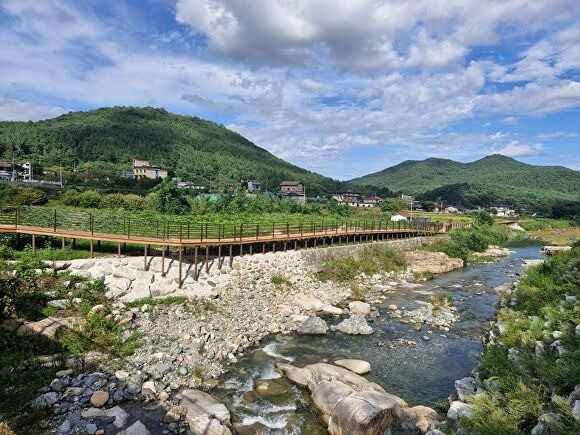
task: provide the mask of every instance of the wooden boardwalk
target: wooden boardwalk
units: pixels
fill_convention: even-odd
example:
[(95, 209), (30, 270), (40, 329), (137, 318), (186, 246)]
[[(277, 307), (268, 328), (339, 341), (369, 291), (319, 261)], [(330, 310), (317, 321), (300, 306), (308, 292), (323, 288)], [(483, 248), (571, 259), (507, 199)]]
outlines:
[(111, 216), (94, 215), (90, 213), (34, 207), (24, 207), (16, 209), (0, 209), (0, 232), (31, 235), (32, 251), (36, 250), (36, 237), (41, 236), (61, 239), (63, 249), (66, 239), (89, 241), (91, 258), (94, 252), (94, 242), (108, 242), (117, 244), (118, 256), (122, 254), (122, 246), (129, 244), (142, 246), (144, 250), (144, 262), (146, 269), (148, 253), (153, 245), (161, 248), (163, 262), (171, 247), (178, 251), (180, 277), (183, 258), (186, 250), (191, 247), (197, 278), (198, 254), (201, 247), (205, 250), (204, 260), (206, 269), (211, 252), (217, 257), (219, 266), (223, 263), (225, 246), (231, 265), (233, 256), (271, 251), (326, 246), (336, 243), (356, 243), (442, 234), (453, 228), (468, 226), (465, 222), (421, 224), (382, 221), (359, 221), (251, 224), (245, 223), (217, 224), (186, 222), (178, 222)]

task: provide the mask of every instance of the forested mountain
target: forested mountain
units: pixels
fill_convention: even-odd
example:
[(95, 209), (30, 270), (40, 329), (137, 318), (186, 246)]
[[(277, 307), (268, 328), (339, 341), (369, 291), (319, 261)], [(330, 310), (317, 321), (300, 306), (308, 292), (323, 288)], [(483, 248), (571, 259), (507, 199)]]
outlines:
[(238, 134), (227, 129), (221, 125), (195, 117), (172, 114), (162, 109), (126, 107), (114, 107), (82, 112), (72, 112), (53, 119), (36, 122), (0, 122), (0, 159), (10, 159), (14, 150), (18, 159), (29, 159), (42, 165), (61, 164), (66, 168), (71, 168), (74, 160), (80, 163), (80, 168), (98, 167), (117, 175), (131, 167), (131, 158), (137, 155), (149, 158), (152, 163), (165, 165), (173, 170), (175, 174), (187, 180), (206, 184), (216, 188), (229, 186), (242, 180), (259, 179), (267, 189), (277, 190), (281, 180), (300, 180), (305, 183), (308, 195), (328, 193), (340, 188), (341, 183), (324, 176), (305, 170), (276, 157)]
[(373, 174), (351, 180), (352, 185), (373, 185), (420, 196), (425, 199), (436, 199), (440, 197), (448, 202), (469, 207), (480, 205), (487, 206), (496, 203), (504, 203), (546, 212), (556, 204), (567, 203), (580, 204), (580, 172), (561, 167), (529, 165), (501, 155), (492, 155), (470, 163), (462, 163), (444, 159), (431, 158), (421, 161), (407, 161)]

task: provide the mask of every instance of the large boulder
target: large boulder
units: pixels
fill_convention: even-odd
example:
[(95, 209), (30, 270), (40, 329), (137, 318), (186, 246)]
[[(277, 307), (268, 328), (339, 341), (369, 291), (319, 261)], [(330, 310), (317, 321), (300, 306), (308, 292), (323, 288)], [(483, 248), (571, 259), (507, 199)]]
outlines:
[(345, 368), (355, 373), (360, 374), (365, 374), (371, 372), (371, 366), (367, 361), (354, 359), (341, 359), (333, 362), (337, 365)]
[(474, 395), (476, 390), (476, 383), (475, 378), (471, 377), (465, 377), (455, 381), (455, 394), (454, 399), (458, 399), (460, 401), (465, 401), (466, 398), (471, 395)]
[(300, 368), (293, 366), (289, 364), (281, 363), (276, 364), (277, 369), (281, 371), (283, 375), (296, 384), (302, 387), (308, 387), (309, 385), (314, 383), (312, 372), (305, 368)]
[(195, 418), (204, 415), (215, 417), (220, 423), (230, 424), (230, 413), (225, 405), (209, 394), (199, 390), (188, 389), (181, 392), (178, 396), (181, 406), (186, 409), (188, 421), (191, 418)]
[[(372, 390), (382, 392), (385, 390), (379, 385), (351, 371), (341, 367), (325, 363), (316, 363), (305, 366), (304, 369), (311, 373), (312, 378), (320, 382), (323, 380), (337, 380), (347, 385), (357, 391)], [(310, 382), (309, 386), (310, 390), (312, 385)]]
[(351, 387), (339, 381), (333, 380), (329, 381), (323, 381), (315, 385), (312, 389), (311, 398), (318, 409), (320, 410), (322, 414), (327, 416), (326, 421), (328, 424), (328, 420), (332, 414), (335, 406), (339, 401), (355, 392)]
[(414, 431), (418, 430), (422, 433), (426, 433), (434, 424), (437, 420), (437, 412), (431, 408), (423, 406), (415, 406), (415, 407), (402, 408), (403, 416), (403, 421), (401, 425), (403, 429)]
[(310, 335), (323, 335), (327, 333), (328, 329), (326, 322), (322, 319), (316, 316), (310, 316), (305, 320), (298, 326), (297, 331), (299, 334)]
[(462, 417), (471, 417), (473, 414), (473, 410), (472, 406), (466, 403), (458, 401), (453, 401), (450, 406), (447, 415), (451, 419), (456, 420)]
[(415, 273), (421, 273), (428, 272), (438, 274), (448, 272), (463, 267), (463, 260), (458, 258), (452, 258), (441, 252), (421, 251), (408, 251), (404, 253), (407, 263), (408, 268)]
[(362, 391), (364, 392), (353, 393), (336, 404), (330, 419), (328, 430), (333, 435), (342, 435), (346, 434), (359, 435), (378, 435), (382, 434), (387, 430), (397, 426), (402, 415), (401, 409), (397, 401), (386, 395), (376, 391)]
[(350, 311), (351, 312), (359, 315), (366, 316), (370, 315), (371, 309), (370, 305), (367, 303), (360, 301), (352, 301), (354, 302), (350, 302), (348, 306)]
[(372, 328), (368, 325), (366, 320), (364, 317), (357, 314), (352, 314), (349, 318), (344, 320), (340, 323), (334, 327), (334, 329), (347, 334), (354, 335), (368, 335), (374, 332)]

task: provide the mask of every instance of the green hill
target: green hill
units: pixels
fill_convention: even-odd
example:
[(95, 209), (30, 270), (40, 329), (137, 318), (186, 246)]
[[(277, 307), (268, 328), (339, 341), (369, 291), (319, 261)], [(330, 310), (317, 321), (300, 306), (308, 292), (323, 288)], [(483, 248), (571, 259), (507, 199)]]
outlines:
[(501, 155), (492, 155), (470, 163), (462, 163), (444, 159), (431, 158), (421, 161), (407, 161), (378, 172), (349, 181), (352, 185), (372, 185), (419, 196), (426, 199), (434, 199), (441, 197), (448, 201), (468, 207), (479, 205), (486, 206), (496, 203), (504, 203), (539, 210), (545, 212), (557, 203), (580, 203), (580, 172), (562, 167), (529, 165)]
[(338, 189), (341, 183), (324, 176), (305, 170), (276, 157), (238, 134), (227, 129), (221, 125), (195, 117), (172, 114), (162, 109), (150, 108), (114, 107), (82, 112), (72, 112), (53, 119), (36, 122), (0, 122), (0, 159), (10, 159), (14, 147), (17, 158), (40, 162), (44, 166), (59, 164), (71, 169), (74, 159), (81, 163), (80, 169), (95, 168), (116, 175), (130, 168), (131, 158), (137, 155), (149, 158), (152, 163), (164, 165), (172, 169), (175, 175), (191, 181), (207, 184), (213, 187), (227, 186), (242, 180), (255, 179), (261, 181), (266, 188), (276, 190), (282, 180), (300, 180), (304, 182), (309, 195), (322, 194)]

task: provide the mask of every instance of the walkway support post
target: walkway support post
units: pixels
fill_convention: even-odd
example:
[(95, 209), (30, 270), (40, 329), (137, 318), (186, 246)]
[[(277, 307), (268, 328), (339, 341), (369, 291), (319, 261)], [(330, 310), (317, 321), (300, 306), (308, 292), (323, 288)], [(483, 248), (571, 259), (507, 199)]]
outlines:
[(182, 280), (182, 263), (183, 249), (180, 245), (179, 250), (179, 259), (178, 274), (179, 288), (182, 288), (183, 281)]
[(165, 246), (162, 246), (162, 259), (161, 276), (164, 277), (165, 277), (165, 257), (166, 253)]
[(198, 264), (198, 255), (199, 247), (197, 246), (195, 246), (194, 251), (194, 280), (197, 281), (199, 277)]
[(148, 246), (146, 243), (144, 246), (144, 270), (147, 271), (148, 269), (147, 261), (148, 251)]
[(221, 270), (222, 266), (222, 247), (221, 243), (218, 247), (218, 270)]
[(205, 254), (205, 266), (206, 274), (210, 273), (209, 272), (209, 245), (206, 245)]

